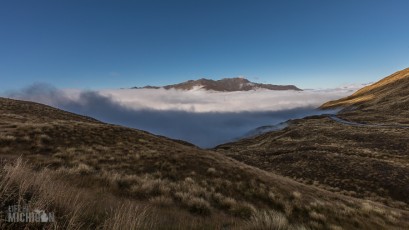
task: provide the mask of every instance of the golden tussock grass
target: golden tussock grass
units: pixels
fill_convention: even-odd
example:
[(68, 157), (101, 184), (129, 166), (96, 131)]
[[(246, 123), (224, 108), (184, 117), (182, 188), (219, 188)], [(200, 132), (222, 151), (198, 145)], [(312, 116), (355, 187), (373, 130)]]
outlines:
[[(341, 226), (346, 229), (376, 229), (402, 227), (407, 226), (408, 212), (379, 204), (376, 199), (384, 198), (389, 190), (381, 184), (387, 180), (399, 190), (401, 182), (387, 176), (373, 174), (377, 165), (370, 161), (360, 164), (363, 158), (337, 157), (334, 152), (348, 156), (356, 156), (357, 151), (369, 158), (374, 156), (370, 150), (358, 151), (375, 146), (382, 150), (383, 140), (370, 133), (357, 133), (352, 129), (342, 129), (336, 126), (319, 127), (331, 122), (327, 120), (296, 122), (296, 129), (289, 129), (260, 137), (231, 145), (217, 151), (203, 150), (186, 143), (152, 135), (145, 132), (107, 124), (32, 103), (0, 99), (0, 135), (13, 137), (0, 139), (0, 157), (9, 162), (3, 167), (1, 175), (2, 207), (16, 203), (28, 203), (32, 206), (54, 211), (56, 215), (56, 222), (46, 227), (65, 229), (97, 229), (123, 228), (157, 229), (165, 226), (169, 229), (329, 229)], [(403, 155), (389, 149), (401, 149), (401, 141), (388, 145), (387, 152), (397, 161), (402, 162)], [(366, 201), (343, 195), (342, 191), (355, 191), (357, 197), (368, 198), (370, 192), (375, 202), (365, 205)], [(361, 138), (373, 140), (364, 147), (353, 141)], [(29, 163), (10, 163), (19, 154)], [(383, 200), (389, 202), (404, 198), (400, 193), (392, 194), (394, 199)], [(338, 137), (350, 144), (350, 148), (343, 148)], [(402, 174), (398, 167), (389, 167), (390, 172)], [(2, 222), (3, 226), (12, 229), (15, 225)], [(388, 166), (383, 159), (376, 162)], [(11, 112), (19, 114), (11, 117)]]

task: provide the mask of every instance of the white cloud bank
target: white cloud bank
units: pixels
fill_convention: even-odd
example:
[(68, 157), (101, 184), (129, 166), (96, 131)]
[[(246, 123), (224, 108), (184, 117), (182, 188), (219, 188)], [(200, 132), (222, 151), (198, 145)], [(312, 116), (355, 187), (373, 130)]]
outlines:
[(351, 94), (358, 88), (346, 87), (328, 90), (280, 91), (261, 90), (244, 92), (211, 92), (200, 90), (184, 91), (157, 89), (121, 89), (94, 91), (72, 90), (61, 90), (45, 85), (34, 85), (21, 91), (10, 93), (8, 97), (33, 101), (46, 104), (79, 114), (90, 116), (105, 122), (122, 125), (177, 139), (184, 140), (205, 148), (212, 147), (236, 139), (261, 126), (272, 125), (288, 120), (326, 112), (317, 110), (317, 107), (327, 101), (343, 97)]
[(153, 89), (132, 89), (110, 90), (105, 90), (98, 92), (103, 96), (109, 97), (114, 101), (129, 108), (138, 110), (142, 109), (165, 110), (171, 110), (201, 113), (212, 112), (252, 112), (289, 110), (304, 107), (318, 107), (325, 102), (349, 95), (354, 92), (354, 89), (348, 88), (338, 88), (332, 90), (280, 91), (263, 90), (251, 91), (225, 92), (219, 92), (200, 90), (183, 91), (177, 90)]

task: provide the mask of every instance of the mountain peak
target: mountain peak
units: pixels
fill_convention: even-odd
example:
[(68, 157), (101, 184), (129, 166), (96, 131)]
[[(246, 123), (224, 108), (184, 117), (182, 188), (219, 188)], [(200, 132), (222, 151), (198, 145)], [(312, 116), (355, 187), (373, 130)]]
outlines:
[[(234, 78), (224, 78), (219, 80), (215, 80), (203, 78), (196, 80), (189, 80), (185, 82), (180, 83), (171, 85), (163, 86), (164, 89), (190, 90), (197, 88), (202, 88), (200, 89), (208, 90), (224, 92), (243, 91), (247, 91), (259, 89), (278, 90), (293, 90), (300, 91), (302, 90), (293, 85), (277, 85), (258, 83), (252, 82), (247, 79), (243, 77), (236, 77)], [(158, 87), (146, 86), (145, 88), (160, 88)]]

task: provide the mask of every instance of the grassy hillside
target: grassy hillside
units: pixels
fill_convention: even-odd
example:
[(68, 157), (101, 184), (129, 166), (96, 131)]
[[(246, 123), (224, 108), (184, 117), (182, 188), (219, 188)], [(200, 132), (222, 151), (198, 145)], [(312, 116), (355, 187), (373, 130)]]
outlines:
[(390, 123), (409, 124), (409, 68), (397, 72), (373, 84), (359, 90), (351, 96), (337, 100), (328, 102), (321, 106), (321, 108), (326, 109), (340, 107), (345, 109), (341, 112), (343, 117), (352, 120), (373, 123)]
[[(240, 162), (241, 158), (227, 156), (215, 151), (202, 150), (187, 143), (156, 136), (137, 130), (102, 123), (90, 118), (80, 116), (35, 103), (0, 98), (0, 156), (1, 160), (0, 201), (3, 212), (9, 204), (26, 203), (33, 207), (55, 211), (57, 222), (49, 224), (27, 224), (31, 228), (106, 229), (308, 229), (391, 229), (408, 226), (409, 213), (404, 210), (404, 199), (392, 198), (403, 202), (389, 206), (376, 202), (350, 197), (351, 194), (344, 194), (301, 183), (274, 173), (281, 170), (271, 170), (258, 164)], [(0, 221), (1, 228), (25, 228), (26, 224), (12, 224)]]
[[(340, 107), (343, 109), (337, 116), (350, 121), (371, 124), (373, 126), (355, 126), (337, 122), (327, 116), (317, 116), (291, 121), (289, 126), (283, 130), (267, 133), (260, 136), (218, 146), (215, 150), (237, 160), (270, 172), (288, 177), (312, 187), (321, 188), (334, 193), (374, 201), (399, 210), (409, 210), (409, 129), (398, 127), (409, 123), (409, 68), (394, 74), (343, 99), (326, 103), (321, 108), (327, 109)], [(390, 126), (378, 126), (374, 124), (390, 124)]]
[(289, 177), (303, 183), (345, 195), (377, 201), (393, 207), (408, 209), (409, 195), (409, 155), (409, 129), (403, 129), (350, 126), (340, 124), (328, 118), (321, 116), (306, 119), (296, 120), (287, 128), (281, 131), (267, 133), (257, 137), (223, 145), (217, 147), (217, 151), (242, 162), (262, 169)]

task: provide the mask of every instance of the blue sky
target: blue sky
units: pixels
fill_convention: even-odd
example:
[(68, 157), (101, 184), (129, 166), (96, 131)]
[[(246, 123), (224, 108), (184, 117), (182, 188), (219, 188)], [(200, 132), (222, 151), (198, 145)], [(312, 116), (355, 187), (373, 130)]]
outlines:
[(409, 13), (409, 1), (387, 0), (311, 0), (253, 1), (231, 0), (181, 1), (175, 0), (125, 1), (86, 0), (46, 1), (39, 0), (33, 1), (10, 0), (0, 2), (0, 91), (16, 89), (38, 82), (48, 83), (61, 88), (77, 88), (94, 89), (168, 84), (204, 77), (216, 79), (227, 77), (244, 76), (254, 81), (278, 84), (294, 84), (303, 88), (326, 88), (354, 82), (362, 83), (375, 81), (395, 71), (409, 66)]

